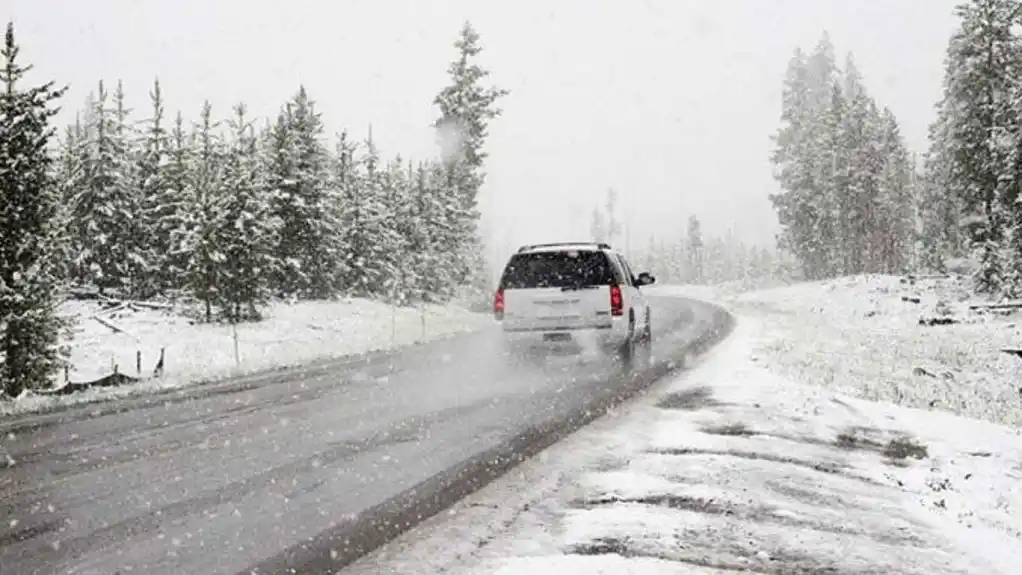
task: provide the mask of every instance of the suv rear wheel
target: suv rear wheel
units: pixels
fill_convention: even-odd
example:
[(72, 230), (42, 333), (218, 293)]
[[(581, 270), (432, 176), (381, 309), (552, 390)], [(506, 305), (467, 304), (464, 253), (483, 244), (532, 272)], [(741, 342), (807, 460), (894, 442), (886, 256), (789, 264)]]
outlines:
[(641, 356), (642, 368), (645, 369), (652, 367), (653, 363), (653, 337), (651, 323), (651, 318), (648, 311), (647, 313), (647, 321), (640, 339)]
[(634, 365), (636, 351), (635, 320), (634, 314), (630, 314), (629, 319), (629, 323), (627, 335), (625, 342), (623, 342), (618, 351), (618, 358), (623, 368), (630, 370)]

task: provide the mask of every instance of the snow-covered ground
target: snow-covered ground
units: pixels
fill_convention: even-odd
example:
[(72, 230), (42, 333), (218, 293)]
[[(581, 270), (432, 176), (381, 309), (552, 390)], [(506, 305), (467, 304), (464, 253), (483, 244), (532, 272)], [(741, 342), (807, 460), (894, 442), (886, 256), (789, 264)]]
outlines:
[[(237, 325), (237, 349), (232, 326), (198, 323), (174, 311), (137, 306), (104, 311), (97, 303), (71, 301), (63, 306), (62, 313), (77, 318), (71, 349), (71, 382), (92, 381), (112, 373), (114, 369), (131, 376), (150, 377), (163, 349), (164, 369), (162, 377), (117, 388), (97, 389), (62, 397), (28, 394), (12, 402), (0, 402), (0, 417), (8, 414), (42, 410), (54, 406), (148, 393), (274, 368), (298, 365), (312, 361), (384, 350), (481, 328), (492, 323), (490, 316), (470, 312), (462, 305), (393, 308), (385, 303), (361, 299), (338, 301), (278, 303), (271, 306), (266, 320)], [(137, 370), (137, 356), (141, 355), (141, 374)]]
[[(870, 277), (795, 286), (739, 295), (661, 288), (660, 292), (722, 300), (739, 318), (735, 333), (691, 371), (571, 437), (344, 572), (357, 573), (629, 574), (754, 572), (765, 573), (977, 573), (1017, 573), (1022, 556), (1022, 440), (1017, 429), (994, 421), (1016, 421), (1018, 395), (1008, 397), (1014, 358), (1001, 362), (998, 346), (1012, 342), (1011, 318), (975, 316), (957, 299), (963, 286), (956, 281), (902, 284), (898, 278)], [(943, 306), (962, 324), (926, 327), (918, 323)], [(992, 420), (969, 419), (947, 412), (956, 411)]]
[[(859, 276), (740, 294), (718, 294), (710, 297), (748, 317), (762, 321), (777, 333), (763, 341), (758, 350), (775, 370), (795, 381), (820, 385), (861, 398), (888, 401), (911, 407), (935, 408), (970, 417), (1015, 426), (1022, 425), (1022, 360), (1001, 351), (1006, 348), (1022, 348), (1022, 313), (1005, 315), (969, 306), (986, 303), (971, 293), (967, 277), (913, 279), (890, 276)], [(935, 320), (956, 322), (948, 325), (927, 325)]]

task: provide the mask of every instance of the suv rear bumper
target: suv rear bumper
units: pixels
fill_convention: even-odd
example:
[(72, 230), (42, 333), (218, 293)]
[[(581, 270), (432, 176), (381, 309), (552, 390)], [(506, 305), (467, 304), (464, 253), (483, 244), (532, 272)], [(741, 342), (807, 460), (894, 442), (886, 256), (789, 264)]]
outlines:
[(624, 344), (628, 336), (626, 323), (615, 320), (613, 324), (603, 327), (571, 328), (509, 329), (506, 325), (502, 333), (505, 346), (510, 351), (518, 352), (541, 351), (561, 351), (568, 352), (603, 351), (614, 350)]

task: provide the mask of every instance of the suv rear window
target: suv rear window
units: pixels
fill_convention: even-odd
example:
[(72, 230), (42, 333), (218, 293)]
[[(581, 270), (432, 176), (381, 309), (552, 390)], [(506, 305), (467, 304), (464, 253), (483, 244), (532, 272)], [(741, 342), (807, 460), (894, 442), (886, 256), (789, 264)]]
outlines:
[(537, 252), (514, 255), (506, 266), (500, 285), (505, 289), (583, 287), (597, 285), (610, 285), (615, 283), (615, 274), (607, 257), (602, 251), (572, 251)]

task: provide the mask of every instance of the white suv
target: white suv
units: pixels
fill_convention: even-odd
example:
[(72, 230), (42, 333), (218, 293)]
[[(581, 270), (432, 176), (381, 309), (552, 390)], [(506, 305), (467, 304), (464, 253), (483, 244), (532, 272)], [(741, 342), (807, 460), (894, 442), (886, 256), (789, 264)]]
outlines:
[(639, 288), (655, 283), (655, 279), (647, 272), (634, 276), (623, 256), (604, 243), (560, 243), (522, 246), (507, 262), (495, 295), (493, 305), (494, 317), (501, 323), (505, 338), (512, 352), (569, 347), (580, 351), (591, 347), (616, 354), (626, 366), (631, 366), (639, 346), (648, 354), (652, 339), (650, 306)]

